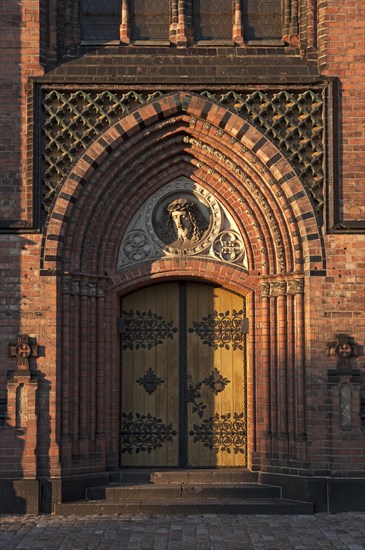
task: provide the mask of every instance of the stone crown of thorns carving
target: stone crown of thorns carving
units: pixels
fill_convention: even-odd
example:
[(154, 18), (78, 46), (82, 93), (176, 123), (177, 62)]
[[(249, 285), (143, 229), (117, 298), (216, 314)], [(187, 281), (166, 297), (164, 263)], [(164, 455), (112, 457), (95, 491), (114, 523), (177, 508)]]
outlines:
[(209, 224), (194, 201), (181, 197), (170, 202), (164, 209), (161, 220), (160, 226), (163, 236), (169, 244), (177, 240), (181, 243), (188, 241), (198, 242), (202, 238), (204, 233), (208, 228)]

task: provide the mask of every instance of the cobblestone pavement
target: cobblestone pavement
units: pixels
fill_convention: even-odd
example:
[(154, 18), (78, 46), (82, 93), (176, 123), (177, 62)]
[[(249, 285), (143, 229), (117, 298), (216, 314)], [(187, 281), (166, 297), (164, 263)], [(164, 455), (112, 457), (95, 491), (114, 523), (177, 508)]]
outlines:
[(328, 549), (365, 550), (365, 513), (344, 513), (335, 515), (319, 514), (313, 516), (223, 515), (212, 514), (184, 516), (95, 516), (63, 518), (59, 516), (16, 516), (0, 515), (0, 549), (49, 549), (148, 550), (244, 550), (248, 549), (261, 550), (315, 550)]

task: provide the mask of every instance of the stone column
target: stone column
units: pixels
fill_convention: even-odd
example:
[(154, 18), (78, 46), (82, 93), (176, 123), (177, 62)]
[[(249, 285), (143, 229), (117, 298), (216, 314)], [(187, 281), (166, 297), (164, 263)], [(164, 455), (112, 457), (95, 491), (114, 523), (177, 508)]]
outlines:
[(62, 443), (61, 452), (61, 461), (63, 462), (71, 459), (71, 446), (70, 435), (72, 431), (71, 422), (73, 414), (72, 408), (73, 402), (73, 397), (70, 392), (72, 386), (70, 378), (71, 341), (72, 323), (72, 319), (71, 288), (72, 282), (70, 277), (64, 276), (62, 283), (63, 300), (62, 303), (63, 324), (62, 331), (62, 350), (61, 383), (61, 394), (62, 398), (61, 415), (61, 439)]
[(90, 449), (91, 452), (95, 452), (96, 425), (96, 380), (97, 376), (96, 372), (97, 366), (97, 347), (98, 343), (97, 326), (97, 303), (96, 305), (97, 284), (95, 280), (90, 280), (88, 287), (88, 325), (87, 330), (88, 352), (88, 357), (83, 359), (88, 366), (88, 386), (89, 392), (88, 399), (89, 403), (88, 407), (89, 411), (89, 436), (90, 442), (93, 442), (93, 449)]
[(306, 0), (307, 14), (306, 34), (307, 38), (307, 51), (311, 52), (315, 50), (317, 46), (317, 0)]
[(102, 439), (105, 437), (105, 385), (104, 383), (105, 377), (105, 314), (104, 281), (98, 281), (97, 288), (97, 324), (98, 344), (97, 353), (96, 376), (96, 439)]
[(294, 296), (290, 291), (289, 281), (287, 281), (286, 313), (287, 317), (287, 381), (288, 403), (288, 420), (287, 425), (290, 443), (289, 446), (289, 456), (295, 456), (296, 452), (296, 445), (294, 440), (295, 428), (295, 367), (295, 329), (294, 306)]
[(88, 422), (89, 404), (88, 400), (89, 392), (89, 360), (87, 331), (88, 321), (88, 280), (81, 280), (80, 285), (80, 326), (81, 330), (80, 335), (80, 372), (79, 409), (79, 416), (80, 420), (79, 427), (80, 453), (87, 456), (89, 446), (87, 441), (89, 437)]
[(271, 407), (271, 423), (272, 443), (271, 452), (277, 452), (277, 446), (276, 442), (279, 428), (278, 419), (278, 379), (277, 348), (277, 327), (278, 323), (277, 316), (277, 310), (276, 297), (272, 295), (272, 283), (270, 283), (270, 380), (271, 388), (270, 386), (271, 400), (270, 399)]
[(178, 0), (172, 0), (171, 3), (171, 22), (169, 30), (170, 42), (174, 44), (176, 44), (177, 39), (178, 17)]
[[(105, 394), (106, 398), (105, 403), (104, 415), (107, 423), (109, 432), (115, 434), (119, 433), (120, 427), (120, 411), (119, 407), (120, 399), (120, 367), (119, 336), (116, 325), (116, 320), (120, 314), (120, 306), (119, 299), (110, 294), (105, 294), (105, 332), (108, 336), (108, 340), (105, 343), (105, 370), (104, 374), (105, 380)], [(115, 467), (115, 464), (119, 462), (118, 452), (120, 451), (118, 438), (113, 437), (109, 437), (106, 442), (107, 443), (106, 452), (106, 463), (109, 468)], [(117, 369), (114, 367), (118, 365)]]
[(98, 441), (105, 438), (105, 401), (110, 401), (110, 395), (106, 395), (105, 388), (105, 380), (108, 376), (106, 369), (106, 364), (110, 365), (105, 355), (105, 301), (104, 296), (105, 278), (97, 276), (77, 274), (64, 277), (63, 294), (63, 332), (62, 381), (61, 385), (62, 405), (62, 455), (65, 462), (79, 461), (82, 454), (87, 459), (88, 454), (97, 452), (99, 457), (103, 458), (105, 453), (104, 444)]
[(71, 324), (70, 347), (70, 363), (72, 366), (72, 393), (72, 407), (70, 411), (72, 430), (73, 447), (72, 451), (74, 455), (78, 454), (79, 417), (79, 387), (80, 343), (80, 298), (79, 294), (80, 290), (80, 281), (77, 279), (73, 279), (71, 285)]
[(244, 42), (243, 32), (242, 17), (242, 13), (241, 0), (235, 0), (234, 5), (234, 17), (232, 37), (233, 41), (236, 45), (242, 46)]
[(129, 11), (128, 0), (121, 0), (121, 22), (119, 30), (120, 37), (120, 41), (121, 45), (129, 45), (130, 43), (129, 19)]
[(291, 45), (295, 46), (299, 46), (299, 0), (283, 0), (283, 40)]
[(260, 372), (257, 373), (257, 380), (263, 387), (262, 395), (263, 401), (260, 408), (261, 414), (256, 417), (262, 419), (262, 427), (260, 435), (262, 440), (262, 450), (264, 455), (268, 457), (270, 453), (271, 447), (272, 425), (271, 427), (271, 390), (270, 355), (270, 284), (264, 281), (261, 285), (261, 343), (259, 351), (260, 357)]
[[(262, 451), (269, 463), (272, 452), (279, 460), (285, 461), (289, 460), (305, 462), (305, 385), (304, 368), (304, 302), (303, 298), (304, 286), (303, 279), (292, 279), (288, 278), (261, 283), (261, 313), (262, 325), (259, 370), (257, 376), (265, 379), (265, 392), (260, 393), (264, 398), (263, 414), (265, 418), (264, 427), (261, 434), (262, 440)], [(269, 443), (265, 444), (265, 438), (271, 441), (271, 449)]]
[(277, 322), (278, 370), (279, 406), (279, 430), (278, 435), (281, 440), (288, 440), (289, 435), (288, 432), (288, 372), (287, 355), (288, 343), (287, 339), (288, 329), (287, 308), (286, 283), (285, 281), (274, 283), (277, 296)]
[(187, 47), (187, 26), (186, 19), (185, 0), (172, 0), (172, 23), (170, 27), (170, 41), (178, 47), (183, 48)]
[(305, 332), (304, 309), (304, 279), (294, 279), (294, 283), (296, 291), (294, 298), (295, 330), (295, 401), (296, 405), (295, 416), (295, 438), (297, 442), (297, 448), (301, 450), (301, 460), (305, 460), (306, 446), (305, 447), (306, 435), (306, 429), (305, 412), (306, 408), (305, 401)]
[(192, 1), (193, 0), (188, 0), (184, 3), (185, 9), (185, 28), (188, 45), (194, 44), (193, 16)]

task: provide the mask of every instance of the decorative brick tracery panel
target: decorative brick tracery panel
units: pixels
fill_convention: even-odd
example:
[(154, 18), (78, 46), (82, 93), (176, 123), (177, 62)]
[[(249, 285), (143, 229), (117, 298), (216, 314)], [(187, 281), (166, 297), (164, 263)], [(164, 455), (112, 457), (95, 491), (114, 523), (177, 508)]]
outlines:
[[(294, 260), (295, 271), (301, 271), (301, 251), (306, 242), (305, 233), (311, 234), (311, 253), (319, 243), (313, 210), (303, 186), (275, 147), (251, 126), (218, 105), (198, 96), (186, 94), (184, 101), (191, 112), (198, 115), (201, 109), (209, 110), (205, 121), (188, 114), (182, 115), (179, 106), (180, 94), (165, 97), (142, 106), (137, 114), (131, 114), (104, 133), (102, 138), (89, 148), (88, 152), (77, 165), (71, 177), (66, 181), (49, 221), (47, 233), (55, 234), (61, 229), (66, 211), (68, 219), (65, 237), (69, 234), (74, 242), (64, 247), (64, 267), (72, 257), (73, 266), (66, 269), (109, 270), (103, 263), (107, 258), (117, 257), (117, 249), (107, 251), (113, 241), (118, 248), (119, 242), (115, 232), (122, 238), (123, 224), (128, 222), (145, 193), (146, 185), (151, 193), (177, 176), (194, 176), (194, 180), (218, 191), (222, 201), (234, 211), (240, 224), (244, 224), (248, 233), (252, 231), (256, 238), (245, 242), (251, 266), (274, 273), (279, 265), (273, 258), (280, 259), (279, 242), (275, 236), (275, 219), (279, 224), (287, 271)], [(54, 255), (54, 237), (50, 242), (51, 257), (45, 250), (43, 266), (52, 267)], [(183, 134), (199, 136), (202, 147), (195, 141), (185, 144)], [(269, 263), (266, 268), (257, 253), (261, 247), (263, 255), (268, 254)], [(157, 122), (156, 109), (162, 109), (167, 115), (167, 119)], [(99, 223), (105, 224), (103, 219), (109, 221), (103, 232)], [(71, 253), (74, 246), (79, 250), (77, 254)], [(320, 256), (313, 256), (313, 261), (319, 262)], [(124, 214), (119, 216), (119, 204)], [(252, 263), (253, 253), (257, 260)], [(145, 129), (141, 131), (142, 120)], [(81, 178), (84, 184), (78, 184)]]
[[(231, 91), (227, 93), (201, 92), (202, 96), (218, 104), (226, 106), (248, 121), (270, 138), (289, 159), (304, 183), (309, 189), (315, 203), (318, 216), (322, 216), (324, 196), (324, 173), (323, 162), (324, 150), (323, 89), (308, 90), (256, 91), (252, 93)], [(42, 131), (43, 167), (43, 206), (48, 210), (53, 197), (63, 178), (68, 174), (73, 163), (95, 138), (118, 120), (154, 99), (164, 97), (163, 92), (143, 93), (136, 91), (125, 92), (116, 90), (76, 90), (72, 91), (52, 89), (44, 92), (42, 97), (43, 117)]]

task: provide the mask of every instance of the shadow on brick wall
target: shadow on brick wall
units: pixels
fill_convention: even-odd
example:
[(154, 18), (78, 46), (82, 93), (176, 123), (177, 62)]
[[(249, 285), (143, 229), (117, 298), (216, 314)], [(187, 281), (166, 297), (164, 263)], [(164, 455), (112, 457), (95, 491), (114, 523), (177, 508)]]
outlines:
[[(0, 428), (1, 452), (2, 461), (1, 465), (2, 475), (0, 481), (0, 513), (28, 513), (51, 512), (52, 492), (52, 486), (47, 481), (50, 475), (50, 424), (49, 405), (50, 383), (41, 372), (33, 371), (29, 387), (33, 385), (35, 390), (34, 415), (33, 421), (36, 429), (32, 429), (32, 411), (29, 409), (29, 422), (23, 426), (19, 412), (20, 406), (18, 402), (14, 406), (10, 402), (9, 404), (16, 412), (15, 422), (7, 422)], [(18, 389), (26, 386), (14, 374), (11, 383), (18, 388), (12, 391), (11, 399), (19, 395)], [(34, 462), (34, 475), (29, 476), (30, 463)], [(29, 405), (33, 402), (29, 399)]]
[[(31, 484), (27, 484), (26, 480), (18, 479), (6, 479), (0, 479), (0, 513), (4, 514), (11, 513), (27, 513), (27, 502), (28, 490)], [(0, 455), (2, 459), (1, 470), (5, 467), (7, 461), (11, 459), (13, 469), (17, 472), (21, 471), (22, 467), (21, 463), (22, 461), (24, 444), (23, 439), (24, 430), (18, 430), (6, 424), (0, 428), (0, 436), (1, 446)], [(7, 472), (7, 476), (11, 476), (11, 472)]]
[(52, 484), (50, 481), (50, 450), (51, 442), (50, 433), (51, 429), (49, 404), (50, 400), (51, 383), (46, 378), (44, 373), (39, 373), (38, 378), (38, 385), (36, 403), (37, 425), (37, 445), (36, 449), (37, 471), (37, 477), (39, 481), (40, 499), (40, 511), (46, 513), (52, 513), (52, 508), (53, 495)]

